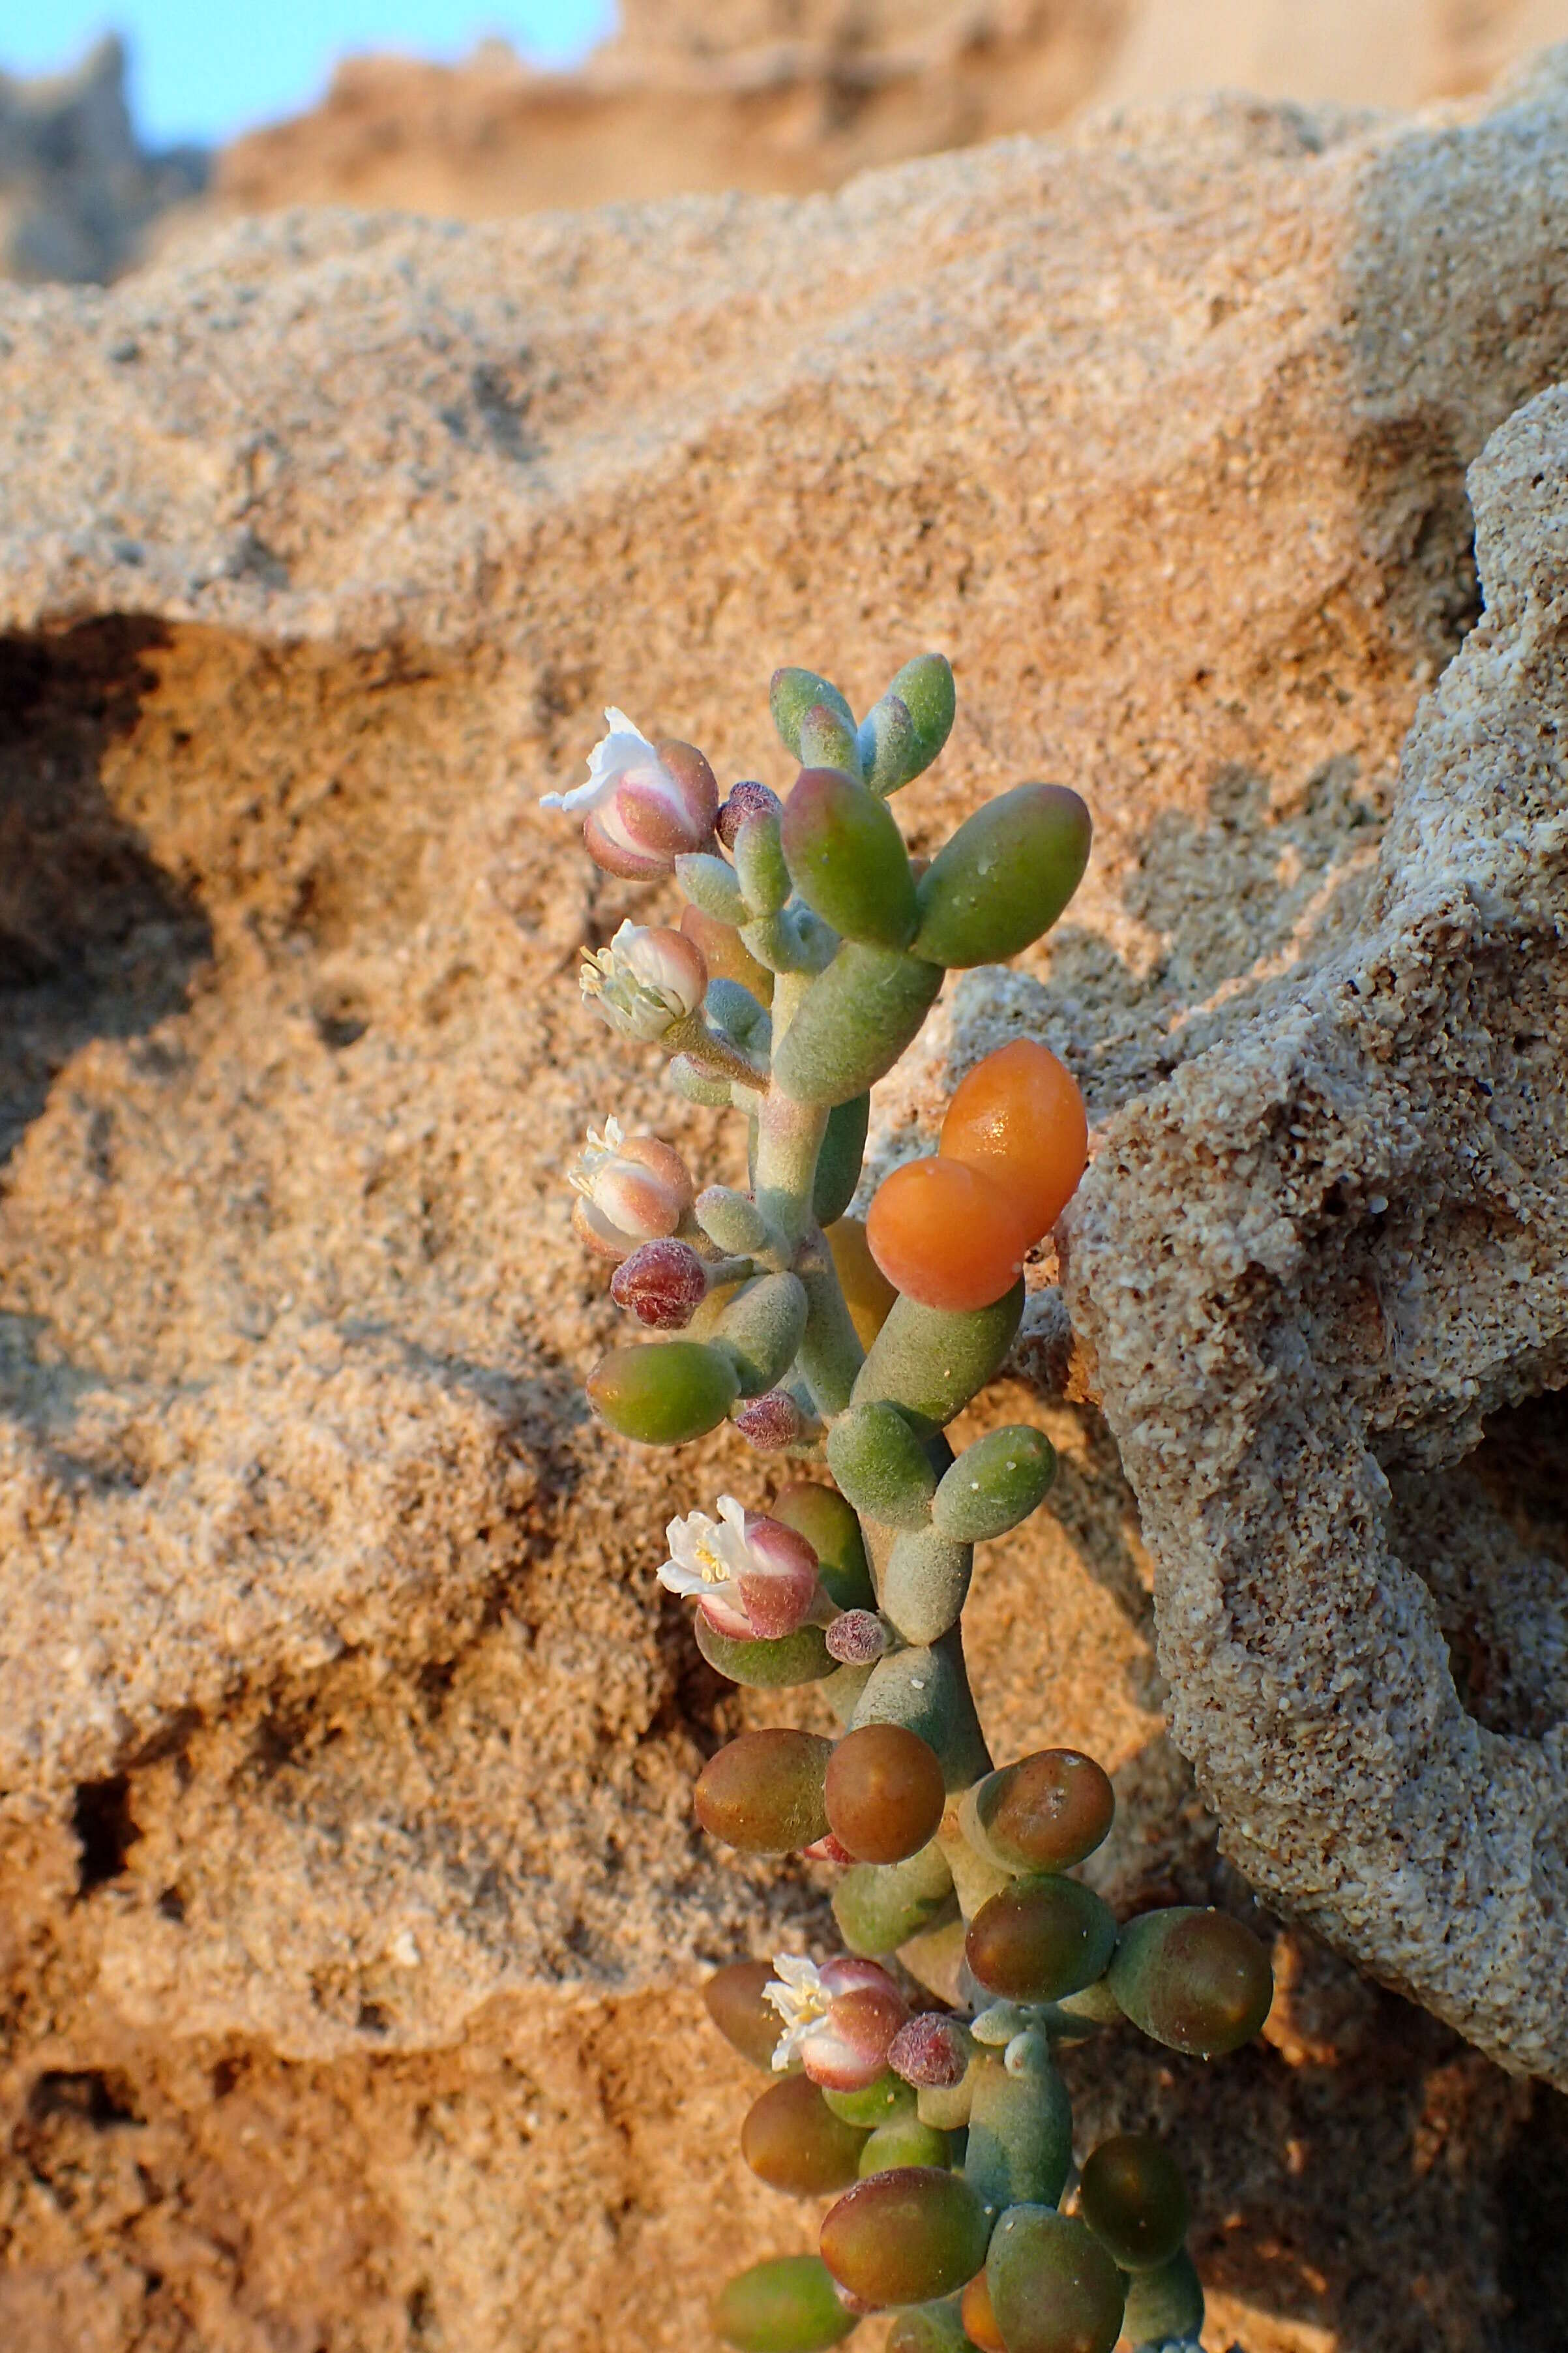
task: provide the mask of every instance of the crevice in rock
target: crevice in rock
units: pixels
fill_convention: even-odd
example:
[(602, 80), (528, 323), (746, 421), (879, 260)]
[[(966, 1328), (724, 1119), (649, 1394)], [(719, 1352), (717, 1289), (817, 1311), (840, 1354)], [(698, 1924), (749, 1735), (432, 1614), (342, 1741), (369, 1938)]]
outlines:
[(1489, 1418), (1484, 1441), (1453, 1469), (1394, 1470), (1391, 1474), (1394, 1549), (1433, 1593), (1459, 1701), (1479, 1724), (1495, 1733), (1538, 1740), (1568, 1719), (1568, 1392), (1545, 1394)]
[[(142, 699), (154, 682), (145, 657), (168, 638), (162, 623), (114, 617), (58, 634), (0, 637), (0, 1165), (13, 1153), (65, 1063), (92, 1037), (135, 1038), (184, 1007), (193, 974), (212, 954), (206, 915), (187, 884), (155, 863), (136, 828), (113, 805), (102, 780), (106, 747), (135, 725)], [(90, 1138), (93, 1166), (105, 1183), (114, 1173), (115, 1137), (106, 1119)]]
[(79, 1843), (79, 1894), (84, 1896), (124, 1873), (131, 1847), (142, 1836), (132, 1812), (130, 1776), (121, 1774), (77, 1785), (72, 1810), (72, 1826)]
[(128, 2082), (122, 2076), (96, 2070), (47, 2070), (33, 2084), (27, 2096), (27, 2116), (35, 2126), (57, 2116), (81, 2119), (99, 2131), (121, 2125), (139, 2125), (143, 2121), (135, 2105)]

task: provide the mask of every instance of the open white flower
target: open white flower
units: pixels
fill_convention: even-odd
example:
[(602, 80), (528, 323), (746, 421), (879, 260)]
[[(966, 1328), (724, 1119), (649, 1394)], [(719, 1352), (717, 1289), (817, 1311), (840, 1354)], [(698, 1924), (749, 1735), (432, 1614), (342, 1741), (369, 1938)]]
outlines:
[(675, 1147), (650, 1134), (626, 1135), (612, 1114), (600, 1134), (589, 1128), (584, 1147), (568, 1170), (568, 1181), (579, 1196), (573, 1219), (579, 1235), (598, 1256), (622, 1260), (644, 1242), (674, 1235), (695, 1196), (690, 1175)]
[(731, 1495), (719, 1497), (719, 1522), (700, 1512), (671, 1520), (666, 1530), (670, 1556), (658, 1571), (658, 1581), (668, 1590), (694, 1599), (716, 1631), (736, 1640), (779, 1639), (798, 1630), (811, 1616), (817, 1596), (818, 1567), (816, 1552), (803, 1535), (767, 1515), (750, 1513)]
[(677, 855), (703, 849), (712, 839), (718, 807), (717, 785), (706, 758), (693, 747), (675, 742), (655, 746), (619, 709), (609, 707), (605, 713), (609, 731), (590, 754), (588, 780), (567, 792), (542, 795), (540, 806), (583, 817), (584, 844), (599, 865), (626, 879), (647, 880), (671, 872)]
[(636, 1042), (656, 1042), (696, 1012), (704, 999), (708, 983), (707, 965), (700, 949), (684, 934), (672, 929), (640, 927), (626, 920), (605, 949), (585, 953), (579, 976), (584, 998), (617, 1033)]
[(764, 1998), (780, 2015), (784, 2029), (773, 2055), (772, 2067), (782, 2073), (799, 2061), (810, 2079), (832, 2090), (864, 2089), (883, 2073), (893, 2039), (909, 2017), (908, 2008), (888, 1971), (872, 1960), (840, 1955), (819, 1968), (803, 1957), (779, 1954), (773, 1962), (776, 1976), (763, 1989)]

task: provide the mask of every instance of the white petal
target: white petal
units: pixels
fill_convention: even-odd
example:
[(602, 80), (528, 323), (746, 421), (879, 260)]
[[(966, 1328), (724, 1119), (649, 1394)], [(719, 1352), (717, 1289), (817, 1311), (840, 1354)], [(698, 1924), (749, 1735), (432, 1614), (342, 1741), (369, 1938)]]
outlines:
[(543, 808), (571, 812), (590, 807), (602, 791), (599, 779), (591, 776), (588, 780), (563, 793), (552, 792), (541, 797), (539, 805)]
[(705, 1598), (716, 1589), (702, 1578), (700, 1574), (686, 1567), (675, 1560), (666, 1562), (658, 1571), (658, 1580), (664, 1588), (683, 1598)]
[(784, 2072), (790, 2068), (812, 2029), (809, 2024), (797, 2024), (784, 2029), (774, 2048), (772, 2058), (772, 2066), (774, 2071)]

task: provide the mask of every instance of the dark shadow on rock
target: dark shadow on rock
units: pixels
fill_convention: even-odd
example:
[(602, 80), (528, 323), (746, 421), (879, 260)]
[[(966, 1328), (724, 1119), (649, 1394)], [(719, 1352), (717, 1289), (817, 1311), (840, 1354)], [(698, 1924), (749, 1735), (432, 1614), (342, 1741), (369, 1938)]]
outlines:
[[(130, 1039), (147, 1032), (185, 1005), (191, 976), (211, 955), (210, 925), (191, 890), (155, 862), (136, 830), (111, 807), (101, 779), (106, 747), (134, 725), (141, 700), (154, 682), (143, 658), (166, 637), (157, 622), (117, 618), (88, 624), (66, 634), (0, 638), (0, 1164), (11, 1155), (68, 1058), (94, 1037)], [(111, 1119), (105, 1112), (92, 1146), (105, 1177), (111, 1174), (114, 1148)]]

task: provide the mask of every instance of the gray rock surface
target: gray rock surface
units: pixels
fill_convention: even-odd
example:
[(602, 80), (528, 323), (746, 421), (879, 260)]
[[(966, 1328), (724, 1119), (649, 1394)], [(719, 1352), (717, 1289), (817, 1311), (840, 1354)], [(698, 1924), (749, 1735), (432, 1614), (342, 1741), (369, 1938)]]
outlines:
[(23, 280), (109, 280), (138, 259), (147, 230), (161, 215), (196, 197), (206, 184), (207, 157), (195, 146), (151, 153), (139, 144), (125, 100), (125, 54), (119, 39), (107, 35), (69, 72), (31, 79), (0, 72), (0, 273)]
[(1070, 1294), (1159, 1565), (1155, 1591), (1174, 1735), (1226, 1824), (1226, 1848), (1255, 1883), (1508, 2063), (1568, 2081), (1568, 1570), (1560, 1490), (1541, 1466), (1463, 1465), (1496, 1417), (1542, 1398), (1526, 1427), (1552, 1446), (1568, 1417), (1542, 1396), (1568, 1385), (1568, 1109), (1563, 1082), (1568, 1008), (1568, 770), (1563, 762), (1563, 558), (1568, 550), (1568, 394), (1558, 388), (1531, 403), (1489, 441), (1469, 476), (1485, 613), (1411, 731), (1389, 828), (1353, 927), (1292, 966), (1225, 1035), (1110, 1127), (1072, 1227)]

